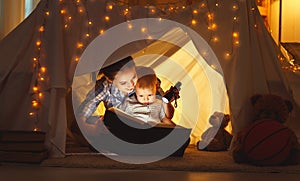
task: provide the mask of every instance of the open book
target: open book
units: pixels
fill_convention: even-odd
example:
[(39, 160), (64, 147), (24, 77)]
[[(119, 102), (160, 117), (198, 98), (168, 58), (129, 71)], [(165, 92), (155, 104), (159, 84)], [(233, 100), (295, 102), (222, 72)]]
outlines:
[(170, 124), (152, 122), (150, 121), (146, 122), (142, 120), (132, 116), (121, 110), (117, 108), (113, 107), (111, 107), (106, 110), (104, 118), (105, 120), (109, 120), (114, 119), (112, 120), (118, 119), (129, 126), (141, 129), (148, 129), (152, 127), (171, 128), (180, 127), (182, 126), (177, 126)]

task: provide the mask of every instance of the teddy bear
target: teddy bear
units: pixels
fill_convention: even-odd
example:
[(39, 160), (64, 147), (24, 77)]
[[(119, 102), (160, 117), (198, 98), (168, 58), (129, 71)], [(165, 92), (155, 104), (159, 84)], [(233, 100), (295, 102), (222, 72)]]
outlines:
[(234, 136), (231, 149), (231, 153), (234, 161), (237, 163), (242, 163), (263, 166), (267, 166), (290, 165), (299, 163), (300, 147), (296, 135), (291, 129), (284, 125), (289, 116), (289, 113), (292, 111), (293, 107), (292, 103), (288, 100), (284, 99), (280, 96), (272, 94), (256, 94), (251, 97), (250, 101), (253, 109), (251, 110), (252, 118), (250, 122), (246, 127), (239, 131)]
[(225, 129), (227, 126), (230, 120), (230, 118), (229, 114), (225, 114), (221, 112), (214, 112), (214, 114), (210, 116), (209, 121), (209, 122), (212, 126), (207, 129), (201, 136), (201, 140), (197, 142), (197, 146), (198, 150), (211, 151), (224, 151), (228, 149), (230, 145), (232, 139), (232, 135)]

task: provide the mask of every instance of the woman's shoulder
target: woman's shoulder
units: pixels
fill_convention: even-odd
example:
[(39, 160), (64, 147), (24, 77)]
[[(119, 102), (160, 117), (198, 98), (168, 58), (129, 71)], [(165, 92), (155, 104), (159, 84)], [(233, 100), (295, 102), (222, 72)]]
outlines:
[(109, 83), (105, 77), (101, 77), (100, 79), (96, 80), (95, 86), (95, 90), (97, 90), (101, 88), (109, 86), (110, 83)]

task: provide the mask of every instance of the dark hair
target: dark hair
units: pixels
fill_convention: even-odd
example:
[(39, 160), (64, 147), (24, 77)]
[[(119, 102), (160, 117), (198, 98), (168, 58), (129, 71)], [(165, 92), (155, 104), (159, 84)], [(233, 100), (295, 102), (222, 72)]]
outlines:
[(101, 73), (105, 76), (110, 80), (113, 80), (118, 72), (126, 69), (135, 67), (135, 64), (132, 57), (130, 56), (129, 56), (122, 59), (117, 61), (117, 62), (110, 65), (104, 68), (100, 69), (99, 74), (101, 74)]

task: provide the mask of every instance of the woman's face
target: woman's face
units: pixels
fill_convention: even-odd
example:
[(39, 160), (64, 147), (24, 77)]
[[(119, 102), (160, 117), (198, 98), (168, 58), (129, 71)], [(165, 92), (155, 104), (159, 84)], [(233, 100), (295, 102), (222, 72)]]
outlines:
[(135, 67), (131, 67), (133, 68), (128, 68), (118, 72), (115, 77), (114, 81), (113, 79), (113, 84), (122, 92), (125, 94), (127, 94), (133, 91), (134, 89), (134, 87), (137, 81), (137, 76), (136, 72)]

